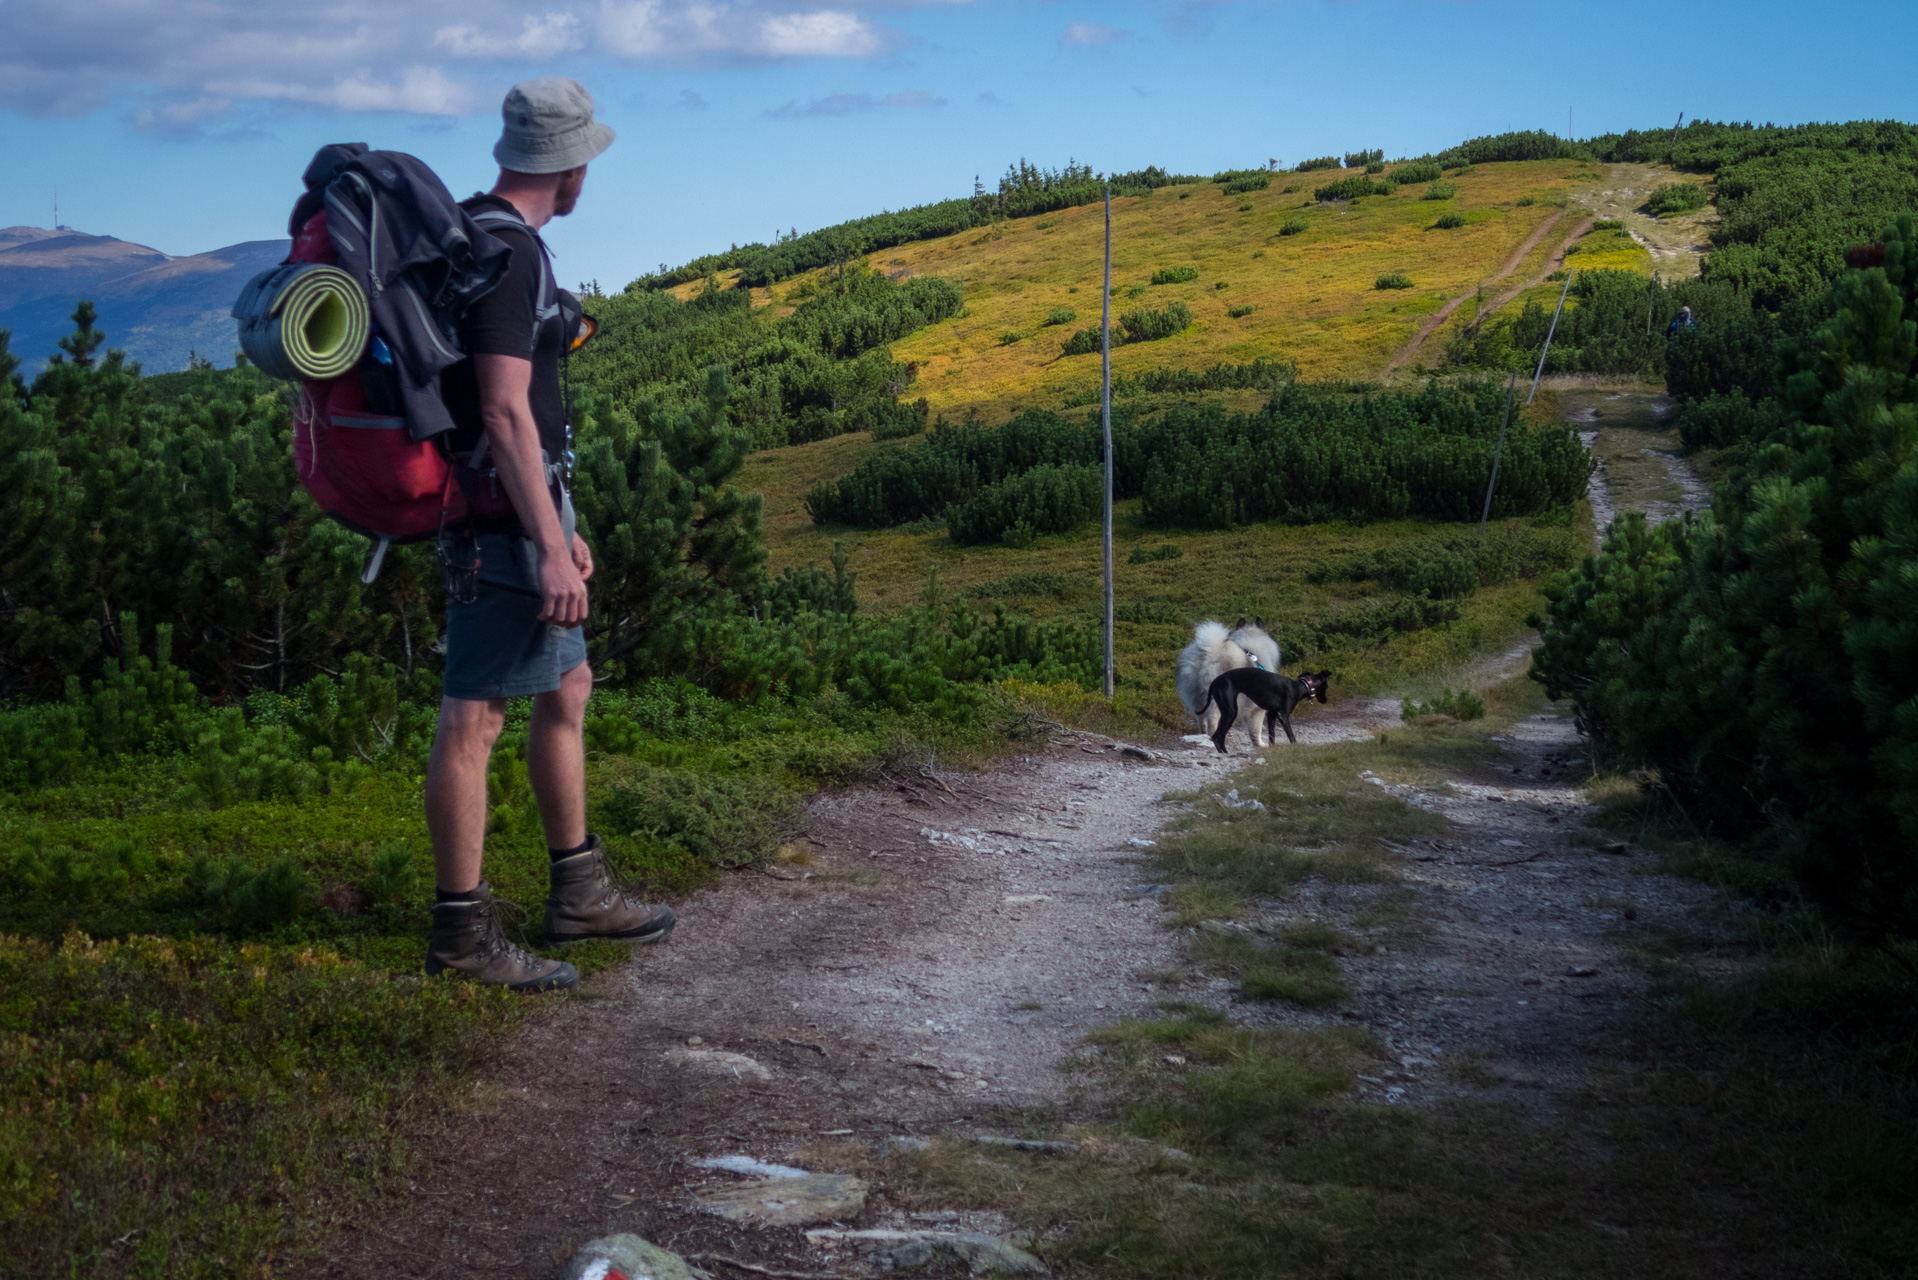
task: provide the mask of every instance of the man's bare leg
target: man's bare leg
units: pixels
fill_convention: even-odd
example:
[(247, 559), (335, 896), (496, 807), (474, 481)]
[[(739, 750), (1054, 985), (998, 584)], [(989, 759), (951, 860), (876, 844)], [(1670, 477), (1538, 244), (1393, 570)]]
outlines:
[(528, 778), (540, 810), (546, 841), (551, 850), (571, 850), (581, 848), (587, 840), (585, 807), (583, 717), (593, 687), (590, 665), (583, 662), (563, 675), (558, 690), (536, 695), (529, 727), (527, 758)]
[(444, 697), (426, 776), (425, 809), (433, 850), (438, 889), (452, 893), (473, 890), (481, 880), (487, 805), (487, 768), (491, 751), (504, 723), (505, 700), (474, 700)]

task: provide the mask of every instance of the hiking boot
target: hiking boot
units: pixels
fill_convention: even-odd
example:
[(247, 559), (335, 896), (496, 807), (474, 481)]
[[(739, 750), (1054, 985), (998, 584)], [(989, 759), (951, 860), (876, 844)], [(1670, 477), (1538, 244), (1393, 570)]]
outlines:
[(433, 908), (433, 928), (426, 964), (428, 977), (448, 970), (478, 981), (527, 992), (570, 989), (578, 983), (578, 973), (571, 964), (533, 955), (507, 941), (489, 885), (482, 881), (474, 901), (436, 903)]
[(545, 918), (545, 938), (550, 946), (593, 939), (657, 942), (671, 932), (677, 920), (668, 905), (650, 905), (632, 900), (621, 890), (606, 867), (603, 846), (598, 836), (592, 836), (588, 850), (550, 863), (551, 884)]

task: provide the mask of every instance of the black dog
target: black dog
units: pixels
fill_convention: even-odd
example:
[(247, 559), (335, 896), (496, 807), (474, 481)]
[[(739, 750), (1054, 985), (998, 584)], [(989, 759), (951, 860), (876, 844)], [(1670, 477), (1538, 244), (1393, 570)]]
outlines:
[(1267, 740), (1274, 741), (1270, 726), (1275, 722), (1284, 728), (1289, 742), (1297, 743), (1289, 720), (1298, 703), (1315, 698), (1326, 703), (1330, 672), (1303, 673), (1296, 679), (1253, 667), (1240, 667), (1223, 672), (1210, 686), (1207, 699), (1219, 708), (1219, 721), (1211, 737), (1220, 753), (1226, 753), (1226, 736), (1236, 717), (1238, 698), (1243, 695), (1267, 713)]

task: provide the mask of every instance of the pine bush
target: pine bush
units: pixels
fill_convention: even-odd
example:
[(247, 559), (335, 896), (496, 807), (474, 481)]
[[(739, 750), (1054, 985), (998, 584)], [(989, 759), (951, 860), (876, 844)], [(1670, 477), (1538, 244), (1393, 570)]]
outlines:
[(1402, 185), (1438, 182), (1442, 176), (1442, 171), (1438, 163), (1428, 160), (1421, 160), (1400, 165), (1392, 171), (1392, 176)]
[(1184, 303), (1175, 301), (1162, 308), (1134, 310), (1121, 316), (1119, 322), (1128, 343), (1155, 341), (1174, 336), (1184, 331), (1192, 322), (1190, 310)]
[(979, 492), (974, 498), (947, 511), (947, 523), (952, 542), (959, 545), (978, 545), (1007, 540), (1010, 545), (1029, 544), (1034, 535), (1067, 532), (1102, 513), (1103, 471), (1098, 465), (1039, 465)]
[(1448, 200), (1457, 195), (1457, 187), (1454, 183), (1439, 181), (1432, 181), (1421, 198), (1425, 200), (1436, 201)]
[(1466, 225), (1466, 219), (1460, 214), (1449, 212), (1440, 216), (1433, 225), (1435, 229), (1457, 229)]
[(1290, 236), (1300, 234), (1310, 229), (1310, 223), (1305, 218), (1294, 217), (1286, 220), (1280, 227), (1278, 232), (1279, 236)]
[(1644, 206), (1647, 211), (1655, 216), (1663, 216), (1694, 211), (1703, 207), (1709, 200), (1709, 193), (1702, 184), (1682, 182), (1664, 184), (1654, 189)]
[(1534, 672), (1551, 693), (1573, 698), (1581, 726), (1611, 764), (1653, 770), (1697, 824), (1731, 836), (1767, 832), (1783, 866), (1839, 921), (1879, 941), (1918, 939), (1918, 626), (1918, 548), (1918, 388), (1907, 375), (1918, 352), (1918, 226), (1903, 214), (1883, 234), (1883, 266), (1846, 270), (1824, 295), (1819, 324), (1777, 347), (1782, 409), (1750, 424), (1755, 435), (1735, 451), (1710, 515), (1651, 528), (1635, 512), (1615, 522), (1598, 557), (1553, 586)]
[(1375, 289), (1382, 290), (1396, 290), (1409, 289), (1415, 287), (1410, 277), (1400, 272), (1390, 272), (1379, 275), (1375, 281)]
[(1154, 272), (1149, 280), (1152, 286), (1185, 283), (1197, 280), (1199, 273), (1196, 267), (1183, 266), (1179, 267), (1163, 268)]

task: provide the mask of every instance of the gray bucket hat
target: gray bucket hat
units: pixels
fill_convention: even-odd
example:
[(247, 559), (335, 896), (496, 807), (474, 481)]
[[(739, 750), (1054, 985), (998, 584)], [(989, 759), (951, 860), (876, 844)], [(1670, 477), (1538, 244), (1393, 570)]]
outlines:
[(492, 153), (502, 168), (520, 173), (543, 174), (562, 172), (585, 164), (605, 151), (614, 142), (615, 130), (594, 120), (594, 101), (586, 89), (568, 77), (542, 77), (517, 83), (506, 95), (502, 109), (504, 130)]

